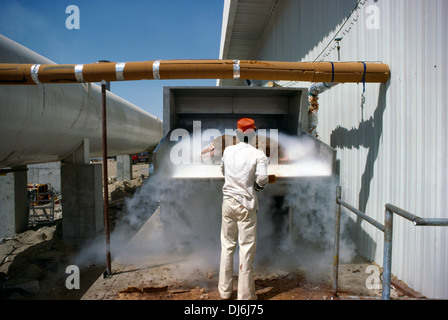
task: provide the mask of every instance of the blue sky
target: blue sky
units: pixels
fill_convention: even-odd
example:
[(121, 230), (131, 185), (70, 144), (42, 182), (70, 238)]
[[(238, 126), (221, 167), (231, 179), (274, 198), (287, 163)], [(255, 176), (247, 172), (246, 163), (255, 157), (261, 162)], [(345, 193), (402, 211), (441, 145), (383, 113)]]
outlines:
[[(57, 63), (64, 64), (91, 63), (103, 60), (122, 62), (135, 61), (177, 59), (218, 59), (221, 33), (224, 0), (66, 0), (0, 0), (0, 33)], [(161, 119), (163, 112), (163, 86), (177, 86), (216, 85), (216, 80), (142, 80), (142, 81), (111, 82), (111, 91)], [(80, 14), (80, 29), (66, 29), (66, 21), (70, 14), (65, 11), (70, 4), (78, 6)]]

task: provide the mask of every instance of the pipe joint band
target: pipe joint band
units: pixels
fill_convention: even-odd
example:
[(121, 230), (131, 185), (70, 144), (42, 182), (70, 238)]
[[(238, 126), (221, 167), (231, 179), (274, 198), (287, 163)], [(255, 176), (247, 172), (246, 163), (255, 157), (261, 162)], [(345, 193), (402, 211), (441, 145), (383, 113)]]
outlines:
[(153, 78), (156, 80), (160, 80), (160, 75), (159, 71), (160, 67), (160, 60), (157, 60), (153, 62)]
[(83, 73), (82, 75), (83, 68), (83, 64), (77, 64), (74, 69), (75, 77), (77, 81), (78, 82), (82, 83), (84, 82)]
[(32, 80), (37, 84), (40, 84), (40, 82), (38, 78), (38, 73), (40, 65), (41, 64), (35, 64), (31, 66), (31, 72), (30, 72)]
[(240, 79), (240, 60), (234, 60), (233, 63), (233, 79)]
[(115, 67), (116, 73), (116, 79), (119, 81), (125, 81), (124, 74), (123, 75), (125, 64), (127, 63), (123, 62), (119, 62), (118, 64), (117, 62)]

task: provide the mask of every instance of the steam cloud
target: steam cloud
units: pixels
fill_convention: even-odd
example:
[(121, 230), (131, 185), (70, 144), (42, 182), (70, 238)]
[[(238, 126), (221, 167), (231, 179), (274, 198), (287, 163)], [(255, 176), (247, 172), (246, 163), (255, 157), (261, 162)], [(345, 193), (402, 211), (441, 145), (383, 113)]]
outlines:
[[(222, 180), (206, 179), (170, 179), (156, 171), (143, 185), (126, 204), (124, 218), (117, 223), (117, 227), (111, 235), (111, 246), (114, 260), (121, 263), (146, 264), (160, 257), (166, 261), (188, 260), (193, 268), (209, 268), (217, 271), (219, 267), (222, 190)], [(288, 185), (287, 192), (279, 197), (269, 192), (270, 186), (258, 194), (259, 201), (258, 224), (258, 240), (255, 261), (255, 274), (286, 273), (299, 270), (308, 276), (317, 279), (328, 276), (333, 262), (335, 197), (337, 179), (329, 174), (328, 169), (318, 157), (313, 145), (306, 140), (279, 134), (279, 143), (285, 148), (292, 163), (297, 165), (299, 172), (307, 173)], [(85, 249), (83, 258), (104, 260), (105, 252), (102, 240)], [(354, 247), (350, 241), (342, 237), (340, 247), (340, 261), (350, 260), (354, 253)], [(234, 271), (238, 272), (238, 253), (236, 253)], [(192, 166), (187, 170), (201, 170), (201, 166)], [(186, 173), (187, 176), (201, 176), (196, 173)], [(142, 225), (141, 230), (128, 242), (131, 237)], [(78, 263), (87, 262), (80, 257)], [(340, 232), (344, 233), (342, 221)], [(156, 210), (160, 203), (160, 210)]]

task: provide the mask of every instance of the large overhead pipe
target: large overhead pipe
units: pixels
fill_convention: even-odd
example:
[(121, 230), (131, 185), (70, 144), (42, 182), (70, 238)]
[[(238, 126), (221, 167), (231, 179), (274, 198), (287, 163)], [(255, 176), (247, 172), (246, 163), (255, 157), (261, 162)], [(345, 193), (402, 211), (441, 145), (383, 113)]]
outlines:
[(363, 83), (380, 83), (387, 82), (390, 76), (390, 71), (387, 64), (379, 63), (355, 62), (282, 62), (235, 60), (156, 60), (154, 61), (97, 63), (85, 64), (66, 64), (62, 65), (48, 64), (0, 64), (0, 84), (30, 85), (42, 83), (76, 83), (108, 81), (143, 80), (174, 79), (238, 79), (271, 80), (275, 81), (282, 80), (314, 82)]

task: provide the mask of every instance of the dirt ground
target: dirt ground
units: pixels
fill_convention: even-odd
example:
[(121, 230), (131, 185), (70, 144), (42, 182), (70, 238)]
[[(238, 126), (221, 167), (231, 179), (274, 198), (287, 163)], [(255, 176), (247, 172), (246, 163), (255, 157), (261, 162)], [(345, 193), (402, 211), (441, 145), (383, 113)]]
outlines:
[[(61, 242), (61, 209), (57, 208), (55, 222), (49, 225), (34, 227), (13, 237), (0, 239), (0, 300), (6, 300), (181, 300), (220, 300), (217, 290), (218, 271), (197, 268), (187, 274), (178, 275), (179, 262), (165, 262), (142, 266), (122, 265), (112, 262), (113, 275), (107, 279), (102, 276), (106, 268), (105, 263), (92, 263), (80, 268), (80, 289), (67, 290), (66, 281), (70, 273), (65, 268), (70, 265), (77, 253)], [(332, 294), (333, 279), (330, 272), (327, 278), (315, 281), (306, 278), (301, 269), (287, 274), (255, 274), (256, 292), (259, 300), (292, 300), (381, 299), (381, 289), (367, 290), (365, 281), (369, 275), (365, 269), (373, 264), (358, 257), (350, 263), (339, 265), (338, 296)], [(148, 176), (148, 164), (133, 165), (133, 181), (119, 182), (115, 180), (115, 162), (109, 161), (109, 190), (111, 202), (115, 203), (110, 210), (111, 222), (121, 214), (120, 205), (122, 199), (131, 196)], [(425, 298), (395, 278), (391, 295), (393, 299), (420, 299)], [(234, 293), (230, 299), (236, 299), (237, 276), (234, 278)]]
[[(115, 299), (118, 300), (221, 300), (217, 288), (218, 275), (216, 271), (203, 272), (197, 269), (187, 276), (180, 279), (172, 279), (164, 284), (168, 283), (170, 285), (157, 285), (157, 282), (150, 286), (132, 287), (121, 289)], [(259, 300), (327, 300), (331, 299), (331, 284), (325, 281), (317, 282), (311, 282), (307, 280), (303, 274), (297, 272), (280, 275), (273, 274), (268, 276), (264, 275), (255, 275), (256, 294)], [(234, 289), (230, 300), (237, 300), (237, 287), (238, 277), (234, 275)]]
[[(256, 277), (255, 281), (256, 285), (256, 293), (259, 300), (326, 300), (331, 299), (331, 289), (327, 283), (311, 283), (305, 279), (303, 275), (296, 273), (279, 276), (274, 276), (267, 278)], [(207, 273), (202, 281), (194, 280), (190, 281), (188, 285), (174, 283), (170, 286), (136, 287), (129, 287), (121, 290), (116, 299), (117, 300), (219, 300), (221, 299), (217, 290), (217, 274), (208, 279)], [(235, 300), (237, 297), (236, 284), (231, 300)], [(238, 283), (237, 276), (234, 276), (234, 284)], [(196, 284), (201, 283), (201, 285)]]

